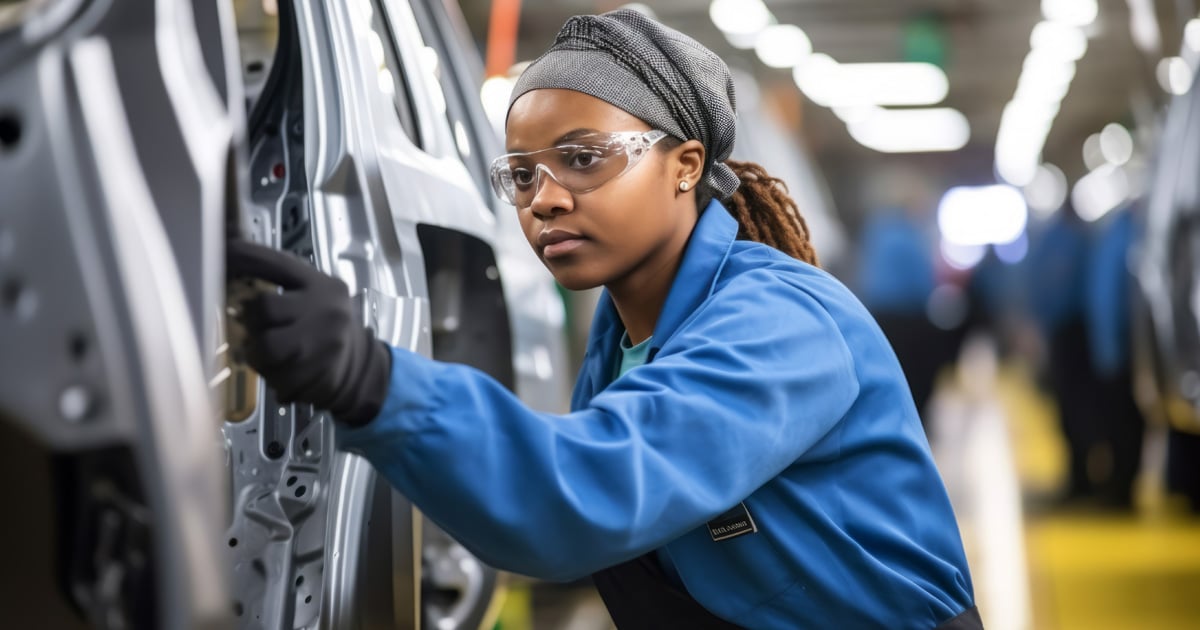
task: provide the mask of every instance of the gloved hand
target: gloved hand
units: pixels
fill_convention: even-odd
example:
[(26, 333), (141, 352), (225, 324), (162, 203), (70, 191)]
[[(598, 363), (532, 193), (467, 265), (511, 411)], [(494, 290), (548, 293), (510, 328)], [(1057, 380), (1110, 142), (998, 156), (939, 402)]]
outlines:
[(275, 391), (280, 403), (302, 402), (330, 411), (336, 420), (352, 426), (362, 426), (377, 415), (387, 395), (391, 368), (390, 349), (363, 324), (345, 283), (324, 273), (293, 255), (242, 240), (229, 240), (227, 244), (227, 275), (231, 278), (257, 278), (280, 286), (284, 292), (264, 291), (242, 303), (239, 318), (246, 329), (245, 359)]

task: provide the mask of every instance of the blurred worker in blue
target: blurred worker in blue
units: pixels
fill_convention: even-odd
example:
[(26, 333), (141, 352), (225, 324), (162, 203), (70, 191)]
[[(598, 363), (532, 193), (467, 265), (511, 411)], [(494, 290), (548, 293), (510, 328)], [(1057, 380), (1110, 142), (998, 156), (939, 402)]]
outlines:
[(894, 205), (871, 211), (865, 221), (861, 240), (857, 293), (879, 324), (897, 355), (918, 410), (923, 413), (932, 395), (940, 368), (955, 360), (959, 339), (956, 325), (944, 330), (930, 319), (929, 310), (937, 283), (935, 263), (936, 248), (930, 235), (931, 223), (917, 208)]
[(1088, 472), (1089, 453), (1098, 440), (1092, 399), (1095, 384), (1090, 359), (1083, 305), (1085, 269), (1088, 253), (1086, 226), (1071, 206), (1067, 205), (1055, 213), (1041, 230), (1033, 234), (1028, 264), (1031, 315), (1038, 326), (1045, 344), (1048, 382), (1058, 405), (1060, 423), (1067, 449), (1067, 477), (1063, 500), (1074, 500), (1092, 495), (1092, 485)]
[(1092, 364), (1099, 384), (1093, 393), (1096, 416), (1106, 455), (1101, 458), (1106, 465), (1097, 488), (1098, 497), (1105, 506), (1129, 510), (1133, 506), (1135, 481), (1140, 465), (1145, 423), (1134, 396), (1131, 357), (1131, 322), (1132, 276), (1128, 261), (1129, 252), (1135, 237), (1133, 208), (1126, 206), (1113, 211), (1097, 225), (1086, 269), (1084, 292), (1085, 313)]
[(1129, 287), (1126, 257), (1132, 237), (1132, 223), (1127, 211), (1116, 212), (1099, 227), (1086, 225), (1069, 205), (1055, 214), (1035, 239), (1028, 265), (1031, 309), (1046, 342), (1049, 381), (1059, 407), (1060, 422), (1068, 449), (1068, 480), (1062, 499), (1068, 503), (1084, 502), (1097, 507), (1132, 509), (1133, 485), (1140, 459), (1143, 424), (1132, 394), (1129, 358)]
[(754, 164), (726, 161), (734, 142), (734, 89), (726, 64), (695, 41), (631, 10), (569, 19), (549, 51), (527, 69), (516, 85), (506, 123), (508, 153), (492, 163), (496, 192), (514, 205), (528, 241), (559, 282), (570, 290), (604, 286), (569, 415), (535, 413), (491, 377), (465, 366), (440, 363), (378, 341), (355, 317), (345, 285), (282, 253), (237, 241), (229, 245), (230, 273), (272, 280), (284, 288), (246, 303), (243, 318), (252, 334), (247, 356), (282, 400), (309, 402), (334, 414), (340, 447), (363, 455), (425, 514), (484, 560), (500, 568), (556, 581), (591, 575), (619, 628), (980, 628), (957, 525), (897, 361), (869, 314), (840, 283), (816, 267), (804, 220), (780, 183)]

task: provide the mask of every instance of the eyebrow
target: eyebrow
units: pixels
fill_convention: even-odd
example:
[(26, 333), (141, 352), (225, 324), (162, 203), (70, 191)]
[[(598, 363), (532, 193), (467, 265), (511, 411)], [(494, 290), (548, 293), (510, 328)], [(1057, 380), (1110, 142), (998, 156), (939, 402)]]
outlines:
[[(564, 142), (583, 136), (599, 133), (598, 130), (587, 128), (578, 128), (567, 132), (556, 139), (545, 148), (556, 146)], [(521, 153), (528, 152), (526, 149), (515, 147), (506, 149), (506, 153)]]

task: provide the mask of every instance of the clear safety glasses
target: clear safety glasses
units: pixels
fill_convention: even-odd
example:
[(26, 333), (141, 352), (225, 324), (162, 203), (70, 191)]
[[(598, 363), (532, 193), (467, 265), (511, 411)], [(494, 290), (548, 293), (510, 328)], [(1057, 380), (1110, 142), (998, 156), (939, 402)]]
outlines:
[(589, 192), (622, 175), (634, 167), (657, 142), (669, 134), (659, 129), (643, 132), (598, 132), (574, 138), (563, 144), (536, 151), (507, 154), (493, 160), (490, 169), (490, 179), (494, 190), (499, 197), (519, 208), (529, 207), (541, 186), (543, 173), (574, 194)]

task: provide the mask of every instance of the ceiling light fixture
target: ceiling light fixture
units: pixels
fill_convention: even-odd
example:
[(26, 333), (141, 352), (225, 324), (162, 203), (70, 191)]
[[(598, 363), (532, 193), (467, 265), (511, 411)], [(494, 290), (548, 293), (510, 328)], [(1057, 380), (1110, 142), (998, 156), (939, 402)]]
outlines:
[(762, 63), (768, 67), (779, 68), (792, 68), (802, 63), (812, 52), (812, 47), (810, 39), (799, 27), (788, 24), (778, 24), (768, 26), (759, 33), (755, 45), (755, 52)]
[(833, 108), (845, 108), (875, 105), (902, 106), (917, 106), (937, 104), (944, 100), (948, 92), (948, 80), (944, 72), (935, 65), (923, 62), (901, 63), (865, 63), (839, 64), (830, 57), (818, 53), (810, 56), (794, 69), (794, 79), (802, 91), (817, 104)]
[(963, 148), (970, 140), (970, 126), (965, 116), (959, 111), (949, 108), (933, 108), (890, 110), (881, 108), (872, 115), (852, 122), (847, 125), (851, 136), (862, 145), (880, 152), (891, 153), (933, 152), (955, 151)]
[(713, 0), (709, 8), (709, 14), (714, 25), (726, 35), (756, 35), (770, 24), (773, 18), (762, 0)]
[(938, 205), (937, 220), (939, 231), (945, 240), (958, 245), (981, 245), (1010, 243), (1019, 239), (1025, 230), (1028, 217), (1028, 209), (1023, 195), (1018, 189), (1005, 185), (974, 187), (953, 187), (945, 193)]
[(1091, 25), (1098, 16), (1098, 5), (1096, 0), (1042, 0), (1041, 5), (1042, 13), (1046, 20), (1081, 27)]

